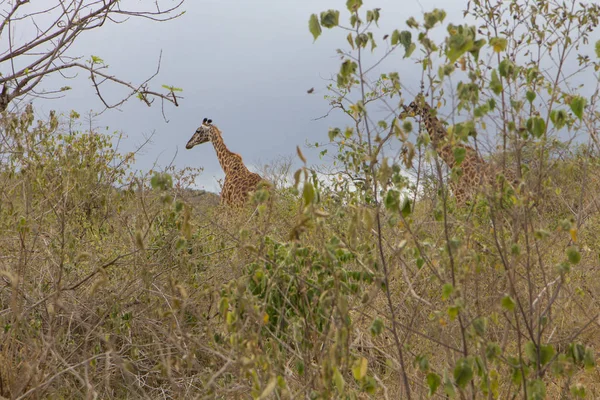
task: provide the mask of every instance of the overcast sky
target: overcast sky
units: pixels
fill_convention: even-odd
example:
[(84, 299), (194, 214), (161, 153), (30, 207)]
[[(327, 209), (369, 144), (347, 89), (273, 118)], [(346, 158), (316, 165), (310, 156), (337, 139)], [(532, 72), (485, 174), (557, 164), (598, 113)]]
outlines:
[[(210, 117), (223, 132), (224, 140), (230, 149), (241, 154), (250, 167), (271, 162), (282, 156), (295, 155), (296, 145), (326, 140), (328, 127), (348, 125), (349, 120), (338, 112), (324, 119), (313, 120), (327, 113), (329, 106), (325, 99), (327, 80), (338, 71), (340, 62), (335, 50), (346, 46), (345, 33), (339, 30), (324, 30), (323, 34), (315, 43), (307, 28), (310, 14), (333, 8), (341, 10), (343, 22), (348, 16), (344, 0), (187, 0), (184, 4), (185, 15), (173, 21), (156, 23), (140, 19), (132, 19), (122, 25), (108, 24), (101, 29), (83, 34), (70, 53), (100, 56), (110, 67), (111, 72), (122, 79), (139, 82), (153, 73), (161, 50), (162, 60), (160, 73), (152, 83), (154, 89), (166, 84), (182, 88), (184, 98), (177, 107), (167, 104), (165, 108), (168, 123), (164, 121), (159, 103), (149, 108), (136, 99), (130, 100), (120, 111), (110, 110), (94, 119), (96, 126), (124, 132), (129, 138), (120, 146), (124, 150), (131, 150), (154, 131), (153, 141), (137, 159), (136, 168), (147, 170), (156, 162), (165, 167), (176, 156), (174, 162), (178, 167), (195, 166), (205, 167), (203, 175), (197, 179), (198, 187), (218, 192), (217, 178), (224, 177), (212, 147), (208, 144), (187, 151), (184, 146), (204, 117)], [(48, 101), (36, 101), (36, 110), (41, 117), (54, 108), (66, 114), (73, 108), (83, 116), (91, 110), (100, 111), (102, 105), (85, 77), (66, 83), (57, 77), (46, 81), (46, 87), (68, 85), (74, 88), (64, 98)], [(412, 15), (419, 19), (423, 10), (429, 11), (440, 4), (432, 0), (364, 0), (364, 9), (381, 8), (380, 37), (394, 29), (406, 29), (405, 21)], [(381, 68), (387, 71), (405, 69), (400, 76), (418, 76), (419, 69), (412, 61), (404, 60), (403, 67), (391, 61)], [(450, 18), (460, 19), (465, 0), (449, 0), (443, 4)], [(305, 150), (310, 162), (319, 162), (315, 151)], [(116, 101), (122, 92), (109, 92)], [(306, 92), (313, 86), (315, 90), (312, 95)], [(381, 40), (379, 51), (386, 48)]]
[[(302, 146), (307, 142), (326, 141), (328, 127), (349, 125), (349, 120), (339, 112), (315, 121), (330, 109), (325, 99), (327, 80), (338, 72), (340, 60), (335, 51), (339, 47), (347, 48), (346, 31), (326, 29), (315, 43), (307, 28), (310, 14), (333, 8), (341, 10), (341, 20), (346, 23), (348, 15), (343, 0), (187, 0), (182, 8), (187, 12), (177, 20), (161, 23), (140, 19), (132, 19), (120, 25), (108, 23), (103, 28), (83, 34), (71, 50), (71, 54), (100, 56), (110, 67), (111, 73), (122, 79), (137, 83), (154, 73), (161, 49), (162, 59), (160, 74), (152, 81), (152, 88), (159, 89), (162, 83), (183, 88), (183, 99), (178, 107), (167, 104), (165, 108), (168, 123), (164, 121), (158, 101), (151, 109), (136, 99), (130, 100), (120, 111), (110, 110), (93, 120), (96, 126), (124, 132), (128, 137), (122, 146), (122, 150), (131, 150), (154, 131), (153, 141), (137, 159), (136, 168), (147, 170), (156, 162), (163, 167), (175, 157), (174, 164), (179, 167), (204, 167), (204, 173), (197, 180), (198, 187), (217, 192), (219, 188), (216, 179), (224, 177), (213, 149), (208, 143), (186, 151), (184, 146), (204, 117), (211, 118), (222, 131), (225, 142), (231, 150), (240, 153), (249, 167), (271, 162), (282, 156), (295, 155), (296, 144)], [(442, 3), (434, 0), (364, 0), (364, 9), (381, 8), (380, 30), (375, 35), (379, 38), (395, 29), (406, 29), (405, 21), (412, 16), (420, 20), (423, 12), (440, 6), (449, 13), (444, 23), (465, 23), (462, 13), (467, 0), (447, 0)], [(100, 100), (96, 97), (86, 76), (72, 82), (50, 79), (45, 83), (50, 87), (69, 85), (74, 88), (62, 99), (36, 102), (36, 110), (41, 117), (54, 109), (68, 114), (72, 108), (82, 115), (103, 109)], [(379, 67), (381, 71), (399, 71), (404, 86), (414, 94), (419, 90), (420, 67), (411, 60), (402, 60), (402, 51)], [(318, 162), (317, 152), (305, 150), (310, 162)], [(385, 52), (385, 44), (380, 40), (376, 55)], [(118, 101), (121, 92), (109, 92), (109, 96)], [(125, 0), (125, 4), (140, 4), (134, 0)], [(306, 92), (313, 86), (315, 90), (312, 95)]]

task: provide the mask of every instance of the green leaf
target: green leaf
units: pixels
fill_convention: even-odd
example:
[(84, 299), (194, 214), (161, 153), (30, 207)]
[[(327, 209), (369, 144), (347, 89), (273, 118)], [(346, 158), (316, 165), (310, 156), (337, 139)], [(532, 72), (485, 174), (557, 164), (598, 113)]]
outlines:
[(581, 120), (583, 116), (583, 113), (586, 102), (585, 98), (584, 98), (580, 96), (576, 96), (571, 99), (570, 107), (574, 114)]
[(493, 69), (491, 74), (491, 78), (489, 86), (492, 91), (497, 95), (501, 94), (503, 90), (503, 87), (501, 82), (495, 69)]
[(472, 364), (466, 359), (461, 357), (458, 361), (453, 373), (455, 383), (459, 388), (464, 389), (469, 382), (470, 382), (473, 377), (473, 370), (470, 364)]
[(566, 125), (567, 120), (568, 116), (566, 111), (564, 110), (553, 110), (550, 115), (550, 119), (551, 121), (554, 125), (557, 130), (559, 130)]
[(514, 385), (519, 386), (520, 386), (522, 381), (523, 381), (523, 373), (519, 367), (519, 364), (517, 360), (515, 364), (518, 366), (512, 368), (512, 374), (511, 379)]
[(391, 44), (395, 46), (399, 44), (403, 46), (405, 51), (404, 59), (410, 56), (416, 47), (414, 43), (412, 43), (412, 36), (411, 32), (406, 30), (402, 31), (394, 30), (391, 37)]
[(297, 360), (296, 364), (296, 368), (299, 375), (303, 375), (305, 371), (305, 366), (302, 360)]
[(444, 78), (446, 76), (450, 76), (456, 69), (456, 68), (454, 64), (450, 63), (439, 67), (438, 71), (438, 75), (440, 78)]
[(182, 92), (183, 90), (182, 88), (178, 88), (173, 86), (165, 85), (163, 83), (162, 87), (172, 92)]
[(334, 137), (341, 135), (341, 130), (338, 128), (330, 128), (328, 132), (328, 136), (330, 141), (332, 141), (336, 138)]
[(569, 345), (569, 355), (573, 360), (576, 364), (578, 364), (582, 362), (584, 358), (585, 354), (585, 348), (582, 344), (578, 343), (575, 344), (573, 343)]
[(479, 55), (481, 48), (488, 42), (484, 39), (479, 39), (474, 42), (472, 47), (469, 51), (470, 54), (474, 57), (475, 61), (478, 61), (479, 57)]
[(411, 46), (412, 42), (412, 35), (410, 31), (404, 30), (400, 32), (400, 34), (399, 43), (404, 46), (405, 52), (408, 52)]
[(420, 355), (416, 357), (416, 360), (415, 360), (418, 365), (420, 370), (423, 372), (427, 372), (429, 369), (429, 361), (427, 357), (422, 355)]
[(579, 263), (581, 259), (581, 254), (578, 250), (576, 246), (571, 246), (567, 248), (567, 256), (570, 263), (575, 265)]
[(447, 313), (450, 318), (450, 320), (454, 321), (457, 317), (459, 313), (459, 307), (457, 306), (451, 306), (447, 308)]
[(402, 216), (406, 218), (406, 217), (410, 215), (412, 211), (411, 208), (411, 202), (409, 198), (407, 197), (406, 196), (403, 200), (403, 202), (401, 208), (401, 212)]
[(334, 366), (333, 381), (338, 392), (341, 396), (343, 394), (345, 386), (345, 382), (343, 377), (338, 368)]
[(352, 367), (352, 371), (354, 378), (358, 381), (362, 380), (365, 377), (367, 373), (368, 367), (368, 362), (366, 358), (362, 357), (362, 358), (356, 360), (353, 365)]
[(347, 40), (353, 50), (355, 49), (354, 42), (353, 38), (352, 33), (349, 33), (347, 36)]
[(527, 388), (527, 400), (542, 400), (546, 399), (546, 387), (544, 382), (539, 379), (534, 380), (528, 380), (526, 384)]
[(445, 11), (437, 8), (435, 8), (432, 12), (426, 13), (424, 15), (424, 26), (426, 29), (430, 29), (434, 27), (436, 23), (440, 22), (441, 23), (445, 19), (446, 15), (447, 15)]
[(466, 149), (463, 147), (454, 147), (453, 149), (454, 159), (456, 163), (456, 165), (460, 165), (464, 159), (466, 155)]
[(368, 35), (364, 33), (361, 33), (357, 35), (355, 39), (355, 43), (358, 48), (364, 48), (367, 44), (369, 40), (369, 39)]
[(525, 353), (526, 355), (531, 362), (536, 362), (537, 360), (537, 348), (535, 344), (531, 341), (530, 341), (525, 344), (525, 349), (524, 347)]
[(311, 203), (312, 203), (315, 197), (315, 191), (313, 185), (309, 182), (305, 182), (304, 186), (303, 187), (303, 198), (306, 206), (307, 205)]
[(540, 348), (540, 361), (541, 365), (545, 365), (554, 357), (555, 353), (554, 347), (551, 345), (542, 345)]
[(516, 100), (511, 99), (510, 102), (512, 108), (517, 112), (521, 110), (523, 106), (523, 102), (522, 101)]
[(315, 42), (318, 37), (319, 37), (322, 31), (321, 26), (320, 26), (318, 17), (315, 13), (310, 16), (309, 23), (309, 31), (313, 36)]
[(366, 392), (368, 394), (373, 395), (375, 392), (377, 388), (377, 383), (374, 378), (370, 376), (366, 376), (361, 386), (362, 390)]
[(366, 17), (367, 23), (374, 22), (377, 26), (380, 15), (379, 10), (379, 8), (375, 8), (375, 9), (367, 11), (367, 13)]
[(408, 49), (403, 57), (404, 58), (406, 58), (410, 57), (416, 48), (416, 45), (413, 43), (411, 43)]
[(521, 251), (521, 248), (519, 244), (515, 243), (511, 245), (511, 254), (516, 256), (520, 255)]
[(354, 74), (357, 69), (357, 65), (354, 61), (350, 60), (345, 60), (341, 65), (340, 70), (340, 74), (344, 77), (346, 77), (352, 74)]
[(511, 77), (514, 74), (515, 70), (515, 66), (513, 62), (508, 59), (505, 59), (500, 62), (498, 69), (501, 77), (507, 78)]
[(325, 11), (320, 14), (320, 22), (323, 27), (330, 29), (334, 27), (339, 25), (339, 11), (331, 9)]
[(448, 283), (447, 283), (443, 285), (442, 290), (442, 300), (447, 300), (451, 295), (454, 291), (454, 288), (452, 284)]
[(184, 238), (180, 238), (176, 241), (175, 248), (177, 250), (181, 250), (187, 243), (187, 242)]
[(397, 190), (393, 189), (390, 189), (387, 193), (385, 199), (384, 197), (384, 202), (385, 208), (391, 211), (397, 212), (399, 208), (400, 202), (399, 198), (400, 194)]
[(418, 269), (421, 269), (423, 266), (425, 262), (425, 261), (422, 257), (418, 257), (420, 258), (417, 258), (416, 263)]
[(526, 127), (529, 132), (535, 137), (539, 139), (545, 134), (546, 130), (546, 125), (545, 121), (542, 117), (537, 116), (529, 118), (526, 123)]
[(505, 50), (507, 46), (507, 40), (504, 38), (495, 37), (490, 39), (490, 44), (493, 48), (494, 52), (499, 53)]
[(151, 179), (150, 183), (152, 188), (156, 190), (156, 189), (165, 191), (171, 188), (172, 188), (172, 179), (170, 175), (166, 173), (156, 173)]
[(475, 331), (479, 336), (483, 336), (485, 333), (487, 329), (487, 318), (484, 317), (480, 317), (473, 320), (473, 326), (475, 330)]
[(391, 44), (394, 46), (400, 43), (400, 33), (398, 30), (394, 30), (392, 33), (391, 38)]
[(530, 84), (535, 81), (536, 81), (539, 75), (539, 72), (537, 67), (530, 67), (532, 68), (528, 68), (526, 74), (526, 81), (529, 85)]
[(596, 365), (596, 361), (593, 349), (589, 348), (587, 348), (584, 355), (583, 359), (584, 367), (588, 370), (590, 370), (595, 369)]
[(515, 303), (513, 299), (508, 295), (507, 295), (502, 299), (501, 304), (504, 309), (508, 311), (513, 311), (515, 306)]
[(416, 21), (414, 17), (410, 17), (406, 22), (407, 26), (410, 28), (416, 29), (419, 27), (419, 23)]
[(374, 336), (380, 335), (384, 328), (384, 324), (382, 320), (379, 318), (375, 318), (372, 324), (371, 323), (370, 331), (373, 336)]
[(501, 349), (499, 345), (495, 343), (489, 343), (486, 348), (486, 358), (491, 361), (495, 360), (502, 353)]
[(600, 40), (598, 40), (597, 42), (596, 40), (595, 47), (595, 52), (597, 57), (600, 58)]
[(92, 55), (91, 57), (92, 61), (92, 63), (99, 64), (103, 64), (104, 62), (100, 57)]
[(535, 92), (528, 90), (526, 93), (526, 98), (529, 102), (530, 104), (535, 100), (536, 96)]
[(546, 130), (545, 120), (541, 117), (536, 117), (534, 118), (533, 131), (533, 135), (537, 138), (541, 138), (545, 132)]
[(427, 385), (429, 389), (429, 397), (433, 396), (436, 392), (441, 383), (441, 378), (438, 374), (431, 372), (429, 373), (428, 373), (426, 377)]
[(353, 12), (357, 11), (362, 5), (363, 4), (362, 0), (347, 0), (346, 4), (348, 11)]
[(570, 264), (566, 262), (561, 262), (556, 265), (556, 269), (558, 273), (562, 274), (566, 274), (570, 272), (571, 270), (571, 264)]

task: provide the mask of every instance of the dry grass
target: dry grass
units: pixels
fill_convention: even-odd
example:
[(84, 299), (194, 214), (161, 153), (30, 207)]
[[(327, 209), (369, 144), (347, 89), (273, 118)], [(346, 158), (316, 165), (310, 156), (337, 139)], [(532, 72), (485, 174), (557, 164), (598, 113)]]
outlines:
[[(523, 323), (535, 324), (543, 309), (547, 327), (541, 332), (541, 342), (566, 355), (570, 342), (598, 348), (600, 220), (599, 192), (597, 166), (564, 165), (571, 173), (556, 172), (555, 184), (564, 190), (548, 193), (552, 208), (529, 215), (530, 223), (508, 216), (497, 218), (494, 236), (488, 211), (450, 213), (446, 224), (434, 216), (435, 203), (424, 199), (405, 220), (395, 213), (382, 212), (382, 232), (379, 236), (373, 208), (347, 204), (321, 193), (321, 202), (307, 207), (290, 188), (271, 191), (272, 202), (253, 204), (237, 212), (215, 205), (215, 195), (184, 190), (186, 174), (176, 174), (173, 185), (165, 175), (150, 184), (150, 177), (132, 179), (114, 169), (115, 154), (98, 159), (87, 137), (70, 145), (90, 166), (82, 177), (79, 165), (64, 164), (67, 153), (37, 150), (37, 158), (20, 158), (18, 172), (5, 162), (0, 189), (0, 325), (0, 395), (6, 398), (246, 398), (272, 392), (283, 398), (336, 397), (341, 392), (360, 398), (400, 398), (404, 370), (416, 398), (427, 397), (427, 373), (448, 374), (451, 383), (455, 364), (467, 354), (485, 363), (489, 380), (497, 379), (497, 398), (506, 398), (519, 391), (506, 360), (522, 351), (529, 335)], [(557, 398), (575, 384), (585, 384), (589, 399), (599, 396), (599, 373), (577, 367), (571, 375), (544, 374), (548, 398)], [(583, 258), (567, 275), (559, 275), (554, 266), (565, 260), (565, 251), (574, 238), (562, 221), (577, 210), (576, 240)], [(510, 291), (523, 305), (525, 314), (510, 312), (501, 304)], [(549, 237), (527, 245), (524, 228), (547, 230)], [(490, 343), (498, 344), (502, 355), (493, 361), (485, 355)], [(475, 374), (473, 387), (458, 391), (461, 397), (481, 384), (484, 375)], [(380, 239), (389, 274), (383, 274), (378, 248)], [(586, 192), (569, 191), (577, 180), (587, 182)], [(485, 329), (478, 332), (473, 321), (484, 318)], [(459, 304), (461, 319), (451, 315), (450, 308)], [(455, 245), (451, 255), (447, 250), (448, 236)], [(363, 357), (367, 363), (364, 377), (359, 367)], [(519, 255), (512, 250), (514, 239), (521, 247)], [(454, 292), (444, 294), (453, 279)], [(510, 271), (502, 263), (508, 257)], [(389, 282), (389, 298), (383, 283)], [(380, 319), (382, 331), (373, 322)]]

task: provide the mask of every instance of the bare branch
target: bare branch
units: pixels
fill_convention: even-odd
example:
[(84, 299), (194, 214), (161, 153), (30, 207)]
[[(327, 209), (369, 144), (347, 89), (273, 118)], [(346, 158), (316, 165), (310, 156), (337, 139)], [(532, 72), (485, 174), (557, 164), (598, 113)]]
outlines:
[[(178, 106), (178, 98), (172, 89), (162, 92), (150, 89), (150, 81), (159, 73), (162, 54), (160, 53), (156, 72), (141, 83), (130, 83), (104, 71), (107, 67), (100, 61), (93, 59), (87, 63), (81, 63), (82, 55), (68, 54), (71, 47), (82, 33), (102, 27), (106, 22), (123, 23), (132, 18), (143, 18), (159, 22), (169, 21), (182, 15), (183, 0), (162, 9), (159, 1), (141, 1), (132, 9), (125, 9), (119, 0), (56, 0), (47, 5), (32, 4), (26, 0), (19, 0), (3, 6), (0, 2), (0, 49), (0, 111), (6, 110), (11, 102), (40, 94), (56, 93), (64, 90), (51, 89), (35, 92), (36, 87), (48, 76), (58, 73), (67, 79), (66, 70), (73, 69), (83, 69), (89, 72), (96, 93), (106, 109), (118, 107), (133, 96), (137, 96), (149, 106), (159, 97), (162, 105), (166, 101)], [(107, 82), (126, 87), (132, 91), (119, 101), (108, 101), (100, 90), (100, 86)], [(9, 34), (2, 36), (5, 31)]]

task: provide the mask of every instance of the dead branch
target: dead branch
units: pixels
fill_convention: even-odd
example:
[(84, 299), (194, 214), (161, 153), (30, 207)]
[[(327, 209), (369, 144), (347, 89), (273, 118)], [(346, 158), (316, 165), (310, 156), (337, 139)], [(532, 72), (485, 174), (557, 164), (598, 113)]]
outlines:
[[(27, 0), (15, 0), (0, 4), (0, 112), (6, 110), (11, 102), (33, 96), (40, 96), (69, 90), (69, 86), (39, 90), (38, 87), (45, 77), (58, 73), (65, 79), (71, 79), (75, 76), (69, 76), (64, 73), (69, 70), (84, 70), (89, 73), (95, 91), (106, 109), (117, 108), (134, 95), (150, 107), (156, 98), (178, 106), (178, 101), (181, 97), (176, 95), (173, 88), (166, 87), (164, 92), (150, 89), (150, 81), (159, 73), (162, 52), (159, 56), (156, 72), (139, 83), (132, 83), (110, 74), (104, 62), (98, 57), (94, 56), (88, 61), (83, 61), (81, 55), (73, 54), (69, 51), (81, 33), (103, 27), (106, 22), (125, 23), (131, 18), (143, 18), (158, 22), (169, 21), (182, 15), (183, 0), (165, 8), (161, 8), (160, 1), (145, 0), (137, 3), (134, 9), (126, 9), (119, 0), (55, 0), (42, 6), (37, 2), (32, 3)], [(108, 101), (99, 86), (110, 83), (129, 89), (129, 94), (116, 101)]]

